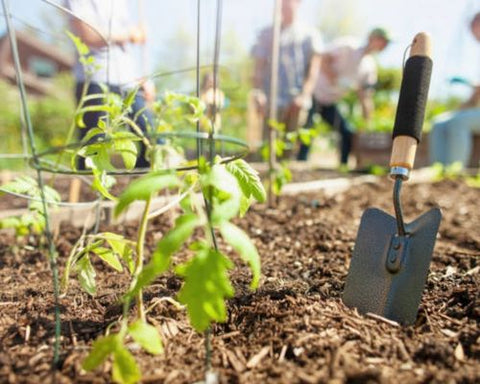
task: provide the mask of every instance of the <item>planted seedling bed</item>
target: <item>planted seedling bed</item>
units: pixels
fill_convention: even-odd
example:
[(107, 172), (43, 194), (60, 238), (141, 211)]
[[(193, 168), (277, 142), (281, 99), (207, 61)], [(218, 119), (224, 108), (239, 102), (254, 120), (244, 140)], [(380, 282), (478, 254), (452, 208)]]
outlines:
[[(460, 181), (445, 180), (440, 182), (411, 184), (404, 187), (404, 207), (407, 220), (438, 204), (444, 213), (429, 275), (416, 324), (405, 328), (379, 318), (359, 315), (342, 304), (341, 297), (361, 214), (367, 207), (376, 206), (392, 214), (391, 183), (384, 178), (376, 183), (364, 183), (344, 192), (328, 197), (321, 192), (282, 196), (276, 209), (256, 204), (238, 225), (247, 231), (256, 244), (262, 258), (262, 277), (259, 290), (249, 291), (250, 273), (246, 267), (238, 267), (231, 272), (237, 294), (228, 303), (228, 321), (212, 327), (212, 365), (222, 383), (288, 383), (351, 382), (480, 382), (480, 240), (478, 200), (479, 192)], [(0, 382), (49, 382), (54, 331), (52, 291), (48, 264), (34, 242), (23, 248), (13, 250), (14, 239), (4, 234), (0, 238), (0, 341)], [(94, 340), (121, 314), (118, 298), (129, 279), (95, 261), (99, 296), (92, 298), (81, 290), (76, 279), (72, 279), (69, 293), (61, 299), (62, 323), (62, 347), (61, 364), (57, 378), (59, 383), (110, 383), (109, 363), (90, 373), (81, 371), (81, 361), (87, 354)], [(128, 345), (142, 368), (144, 383), (191, 383), (204, 378), (204, 338), (192, 330), (184, 310), (173, 301), (183, 282), (168, 273), (145, 290), (144, 297), (148, 320), (158, 328), (165, 343), (165, 354), (149, 356), (133, 344)], [(72, 245), (80, 235), (80, 229), (63, 224), (56, 240), (61, 270)], [(151, 252), (156, 240), (169, 229), (168, 217), (156, 218), (147, 236), (147, 254)], [(135, 237), (137, 227), (134, 222), (114, 229), (131, 238)], [(186, 258), (188, 251), (183, 250), (176, 262)], [(220, 242), (220, 248), (237, 257)]]

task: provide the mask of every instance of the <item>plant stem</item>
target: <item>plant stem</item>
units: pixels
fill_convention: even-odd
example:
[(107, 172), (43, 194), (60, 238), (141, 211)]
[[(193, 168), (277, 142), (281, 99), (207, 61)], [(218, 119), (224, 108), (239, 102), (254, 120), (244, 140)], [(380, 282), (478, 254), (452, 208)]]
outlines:
[[(143, 269), (144, 259), (144, 245), (148, 220), (149, 212), (152, 198), (152, 194), (146, 201), (140, 224), (137, 241), (136, 248), (137, 257), (136, 261), (135, 274), (135, 279), (137, 279)], [(138, 318), (145, 322), (145, 312), (143, 302), (143, 293), (140, 289), (137, 295), (137, 304)]]
[(66, 295), (68, 287), (71, 268), (71, 267), (74, 263), (74, 261), (78, 256), (77, 250), (83, 244), (85, 237), (83, 234), (82, 236), (75, 244), (70, 252), (66, 262), (64, 271), (63, 276), (61, 280), (60, 287), (60, 292), (62, 295)]
[(152, 148), (152, 144), (151, 143), (145, 135), (145, 134), (139, 126), (131, 119), (125, 116), (121, 116), (119, 120), (129, 125), (140, 138), (141, 140), (144, 144), (147, 150)]
[(212, 352), (211, 341), (211, 327), (209, 327), (205, 330), (204, 335), (204, 344), (206, 356), (205, 354), (205, 364), (206, 372), (209, 372), (211, 369), (211, 356)]

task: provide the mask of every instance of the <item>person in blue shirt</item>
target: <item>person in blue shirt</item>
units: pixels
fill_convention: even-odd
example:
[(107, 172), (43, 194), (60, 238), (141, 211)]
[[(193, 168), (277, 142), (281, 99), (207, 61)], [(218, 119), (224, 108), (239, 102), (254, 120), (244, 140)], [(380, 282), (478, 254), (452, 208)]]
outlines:
[[(461, 105), (459, 110), (444, 113), (436, 117), (433, 122), (432, 129), (429, 135), (429, 154), (431, 163), (440, 163), (444, 165), (448, 165), (454, 163), (459, 163), (464, 167), (469, 166), (472, 149), (472, 132), (480, 133), (480, 110), (479, 106), (480, 98), (480, 86), (472, 86), (472, 92), (470, 97)], [(473, 16), (470, 22), (470, 30), (476, 41), (480, 42), (480, 11)]]
[[(322, 48), (322, 40), (319, 32), (313, 27), (299, 20), (298, 11), (302, 0), (283, 0), (281, 11), (281, 26), (279, 44), (278, 88), (277, 101), (277, 121), (285, 123), (287, 131), (297, 130), (299, 113), (303, 108), (308, 110), (320, 63), (320, 55)], [(273, 36), (273, 26), (268, 26), (261, 31), (251, 52), (254, 62), (254, 68), (253, 83), (256, 107), (259, 114), (263, 116), (265, 121), (269, 114), (268, 107), (270, 97), (271, 67)], [(263, 130), (263, 139), (266, 140), (268, 136), (268, 128), (265, 123)]]

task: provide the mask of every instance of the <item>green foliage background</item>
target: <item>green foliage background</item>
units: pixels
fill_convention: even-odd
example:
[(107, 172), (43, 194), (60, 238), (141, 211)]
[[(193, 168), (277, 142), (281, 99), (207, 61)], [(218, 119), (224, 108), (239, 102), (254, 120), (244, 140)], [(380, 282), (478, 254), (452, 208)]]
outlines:
[[(35, 136), (36, 143), (39, 150), (43, 150), (54, 146), (63, 145), (68, 128), (72, 120), (75, 106), (73, 94), (73, 78), (68, 74), (62, 74), (52, 80), (52, 96), (41, 97), (28, 95), (28, 105)], [(0, 81), (0, 122), (0, 154), (19, 154), (23, 153), (21, 134), (21, 109), (19, 92), (16, 87), (3, 81)], [(0, 159), (0, 169), (22, 168), (23, 162), (6, 159)]]

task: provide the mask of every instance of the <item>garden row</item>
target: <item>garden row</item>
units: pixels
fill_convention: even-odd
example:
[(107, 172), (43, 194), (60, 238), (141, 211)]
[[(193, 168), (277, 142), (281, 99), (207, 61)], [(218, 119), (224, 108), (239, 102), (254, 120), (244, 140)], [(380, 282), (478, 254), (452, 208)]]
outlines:
[[(252, 292), (249, 288), (251, 273), (239, 263), (230, 274), (236, 294), (228, 303), (226, 322), (212, 326), (212, 366), (222, 382), (268, 382), (301, 383), (361, 381), (380, 382), (478, 382), (480, 378), (480, 290), (480, 236), (477, 229), (480, 218), (477, 207), (478, 192), (461, 181), (444, 180), (439, 182), (415, 184), (406, 189), (405, 217), (411, 218), (438, 204), (444, 214), (427, 284), (416, 323), (412, 326), (403, 327), (376, 317), (362, 316), (343, 305), (341, 297), (361, 213), (366, 207), (375, 206), (391, 212), (391, 183), (387, 181), (365, 184), (331, 197), (318, 193), (281, 197), (277, 209), (256, 204), (239, 224), (252, 238), (262, 258), (262, 275), (258, 291)], [(38, 382), (50, 380), (54, 329), (52, 289), (44, 256), (31, 245), (12, 253), (13, 238), (3, 235), (2, 239), (0, 280), (2, 284), (0, 334), (2, 345), (0, 352), (0, 382)], [(155, 280), (145, 291), (143, 297), (148, 322), (158, 330), (164, 343), (164, 353), (154, 356), (142, 351), (131, 338), (126, 345), (141, 366), (144, 382), (193, 382), (204, 378), (204, 337), (190, 326), (185, 308), (176, 301), (183, 282), (171, 271)], [(61, 299), (62, 327), (62, 351), (57, 382), (110, 382), (110, 362), (88, 374), (82, 368), (82, 363), (96, 338), (108, 331), (122, 314), (119, 294), (129, 283), (128, 272), (118, 273), (96, 259), (98, 296), (90, 297), (74, 279), (66, 296)], [(68, 255), (81, 234), (79, 229), (64, 224), (55, 240), (62, 271)], [(146, 254), (153, 254), (156, 242), (170, 229), (169, 218), (162, 216), (154, 220), (146, 238)], [(132, 223), (100, 230), (121, 232), (129, 239), (135, 239), (138, 225)], [(192, 257), (189, 248), (183, 248), (174, 263), (178, 264)], [(234, 259), (238, 258), (229, 245), (220, 240), (219, 249)]]

